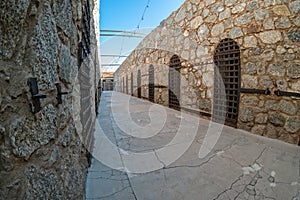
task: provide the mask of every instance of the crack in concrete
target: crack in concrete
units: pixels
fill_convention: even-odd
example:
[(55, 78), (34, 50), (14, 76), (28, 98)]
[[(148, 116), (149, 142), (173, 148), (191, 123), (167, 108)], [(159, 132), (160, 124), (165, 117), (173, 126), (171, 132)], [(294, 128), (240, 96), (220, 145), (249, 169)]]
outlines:
[(294, 194), (296, 195), (292, 197), (291, 200), (298, 200), (298, 197), (300, 197), (300, 188), (297, 192), (297, 194)]
[(91, 198), (85, 198), (88, 200), (93, 200), (96, 199), (94, 200), (99, 199), (103, 199), (111, 197), (119, 193), (120, 193), (125, 190), (129, 188), (131, 186), (129, 186), (122, 188), (122, 189), (108, 195), (99, 197)]
[[(234, 185), (240, 181), (242, 181), (242, 179), (244, 176), (244, 174), (240, 175), (235, 181), (231, 183), (230, 187), (226, 189), (222, 192), (217, 195), (214, 199), (215, 200), (219, 199), (223, 194), (226, 194), (228, 196), (227, 192), (233, 190), (238, 194), (234, 197), (234, 200), (235, 200), (240, 197), (239, 196), (245, 192), (251, 196), (257, 197), (255, 196), (257, 196), (256, 192), (255, 187), (258, 182), (262, 177), (259, 173), (260, 172), (257, 172), (248, 184), (243, 183), (243, 184), (238, 185)], [(267, 148), (266, 146), (260, 153), (253, 163), (252, 164), (252, 165), (256, 164), (260, 165), (258, 162), (258, 161), (262, 156), (266, 150)], [(242, 165), (233, 158), (228, 157), (226, 156), (222, 156), (228, 159), (232, 160), (242, 167), (244, 166)], [(234, 187), (238, 187), (239, 186), (244, 186), (243, 190), (239, 192), (234, 189)], [(264, 194), (263, 196), (265, 196)], [(268, 198), (270, 198), (269, 196)]]
[(128, 179), (126, 178), (119, 178), (121, 179), (116, 178), (112, 178), (99, 176), (99, 177), (88, 178), (88, 179), (93, 180), (103, 179), (104, 180), (119, 181), (125, 181)]
[(165, 167), (162, 169), (166, 169), (183, 168), (195, 168), (200, 167), (208, 163), (214, 158), (217, 156), (220, 151), (224, 151), (224, 153), (229, 150), (235, 145), (239, 143), (236, 141), (241, 139), (239, 138), (237, 138), (233, 140), (229, 145), (224, 147), (220, 150), (214, 150), (212, 155), (205, 161), (200, 164), (196, 165), (183, 165), (177, 166)]
[[(237, 183), (237, 182), (241, 180), (241, 178), (245, 175), (240, 175), (231, 185), (231, 186), (219, 194), (218, 195), (217, 197), (213, 198), (213, 200), (217, 200), (219, 198), (224, 194), (226, 193), (227, 197), (228, 196), (227, 192), (231, 190), (233, 190), (233, 185)], [(238, 193), (237, 190), (236, 192)]]
[(163, 166), (164, 169), (166, 166), (166, 164), (161, 160), (157, 154), (157, 153), (154, 149), (153, 151), (157, 159)]

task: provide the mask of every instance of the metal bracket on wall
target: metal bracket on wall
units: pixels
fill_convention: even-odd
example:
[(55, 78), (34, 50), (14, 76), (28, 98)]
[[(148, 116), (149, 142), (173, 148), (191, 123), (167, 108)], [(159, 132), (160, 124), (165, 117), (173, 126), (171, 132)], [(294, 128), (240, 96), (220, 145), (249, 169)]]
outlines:
[(281, 91), (279, 89), (275, 91), (274, 90), (274, 94), (278, 96), (283, 96), (292, 97), (296, 97), (300, 98), (300, 93), (291, 92)]
[(270, 95), (271, 93), (271, 92), (268, 87), (266, 90), (256, 89), (241, 88), (240, 91), (242, 93), (257, 94), (261, 94)]
[(33, 112), (34, 114), (40, 111), (41, 110), (41, 106), (40, 99), (45, 98), (48, 96), (44, 94), (39, 94), (39, 91), (37, 82), (37, 78), (29, 78), (27, 83), (30, 89), (32, 101), (33, 108)]
[(58, 104), (62, 104), (62, 95), (66, 95), (70, 93), (68, 92), (63, 92), (61, 91), (61, 87), (60, 83), (56, 83), (55, 86), (56, 84), (57, 92), (57, 97), (56, 97)]

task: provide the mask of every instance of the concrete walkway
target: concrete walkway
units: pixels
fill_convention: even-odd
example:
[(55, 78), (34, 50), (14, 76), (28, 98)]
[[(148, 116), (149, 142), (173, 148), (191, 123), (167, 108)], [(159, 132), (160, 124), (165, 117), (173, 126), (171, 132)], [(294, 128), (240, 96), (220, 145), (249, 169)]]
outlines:
[(300, 147), (250, 134), (246, 132), (229, 127), (217, 125), (205, 120), (139, 99), (115, 92), (103, 92), (101, 100), (98, 121), (96, 125), (94, 158), (88, 173), (86, 192), (86, 199), (139, 200), (210, 200), (214, 199), (223, 200), (233, 199), (240, 200), (272, 199), (283, 200), (300, 200)]

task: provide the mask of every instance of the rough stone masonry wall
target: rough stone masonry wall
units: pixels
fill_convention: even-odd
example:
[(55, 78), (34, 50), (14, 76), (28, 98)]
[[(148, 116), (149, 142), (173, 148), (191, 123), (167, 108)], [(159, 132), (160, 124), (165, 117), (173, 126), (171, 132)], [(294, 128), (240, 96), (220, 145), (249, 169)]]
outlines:
[[(275, 95), (273, 91), (277, 90), (300, 93), (300, 0), (208, 0), (204, 1), (194, 0), (187, 0), (178, 10), (174, 12), (146, 37), (132, 54), (123, 63), (115, 76), (117, 89), (122, 92), (122, 78), (133, 73), (134, 77), (135, 94), (136, 96), (136, 78), (138, 68), (142, 73), (142, 94), (148, 96), (148, 67), (152, 64), (155, 68), (155, 84), (160, 84), (168, 86), (168, 69), (171, 56), (177, 54), (182, 61), (181, 78), (182, 84), (180, 106), (206, 113), (211, 113), (213, 103), (214, 69), (213, 58), (216, 47), (222, 39), (230, 38), (237, 42), (240, 48), (241, 70), (241, 87), (248, 89), (270, 89), (272, 95), (265, 95), (241, 93), (240, 97), (238, 127), (258, 134), (292, 143), (298, 144), (300, 136), (300, 99), (292, 97), (280, 97)], [(155, 88), (155, 102), (168, 105), (168, 94), (167, 89)]]
[[(83, 199), (88, 161), (86, 148), (83, 144), (81, 137), (85, 131), (80, 119), (81, 102), (80, 83), (78, 79), (78, 44), (82, 41), (83, 17), (83, 10), (87, 0), (22, 0), (18, 1), (10, 0), (0, 1), (0, 145), (0, 199)], [(38, 81), (39, 93), (46, 94), (47, 98), (41, 100), (41, 111), (33, 115), (31, 104), (33, 100), (26, 80), (31, 77), (36, 77)], [(92, 87), (97, 81), (97, 60), (93, 60), (92, 53), (84, 62), (90, 70), (89, 75)], [(71, 92), (62, 96), (62, 104), (58, 105), (56, 97), (57, 93), (55, 83), (60, 83), (63, 91)], [(93, 19), (90, 21), (91, 52), (97, 52), (94, 32)], [(90, 104), (95, 105), (95, 88), (88, 90), (92, 96)], [(92, 18), (93, 2), (89, 1), (91, 16)]]

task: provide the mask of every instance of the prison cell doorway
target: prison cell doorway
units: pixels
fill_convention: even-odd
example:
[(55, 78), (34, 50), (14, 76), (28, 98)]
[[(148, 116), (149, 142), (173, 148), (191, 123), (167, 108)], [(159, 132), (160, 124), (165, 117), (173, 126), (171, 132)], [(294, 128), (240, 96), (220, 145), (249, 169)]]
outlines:
[(168, 77), (169, 89), (168, 91), (169, 95), (169, 107), (173, 109), (180, 110), (180, 73), (181, 63), (180, 59), (177, 55), (173, 55), (170, 60), (169, 71), (169, 79)]
[(126, 75), (126, 94), (129, 94), (128, 85), (128, 75)]
[(153, 65), (150, 65), (149, 68), (149, 101), (154, 102), (154, 69)]
[(137, 77), (137, 97), (140, 98), (141, 98), (141, 72), (142, 71), (138, 70)]
[(134, 86), (133, 81), (133, 73), (131, 73), (131, 95), (133, 96), (134, 93), (133, 88), (134, 87), (133, 84)]
[(227, 125), (235, 127), (237, 126), (238, 116), (239, 101), (240, 99), (239, 95), (240, 91), (240, 50), (238, 44), (234, 40), (230, 39), (223, 39), (219, 44), (216, 49), (214, 57), (215, 70), (214, 83), (214, 90), (213, 113), (213, 121), (220, 123), (225, 123)]

